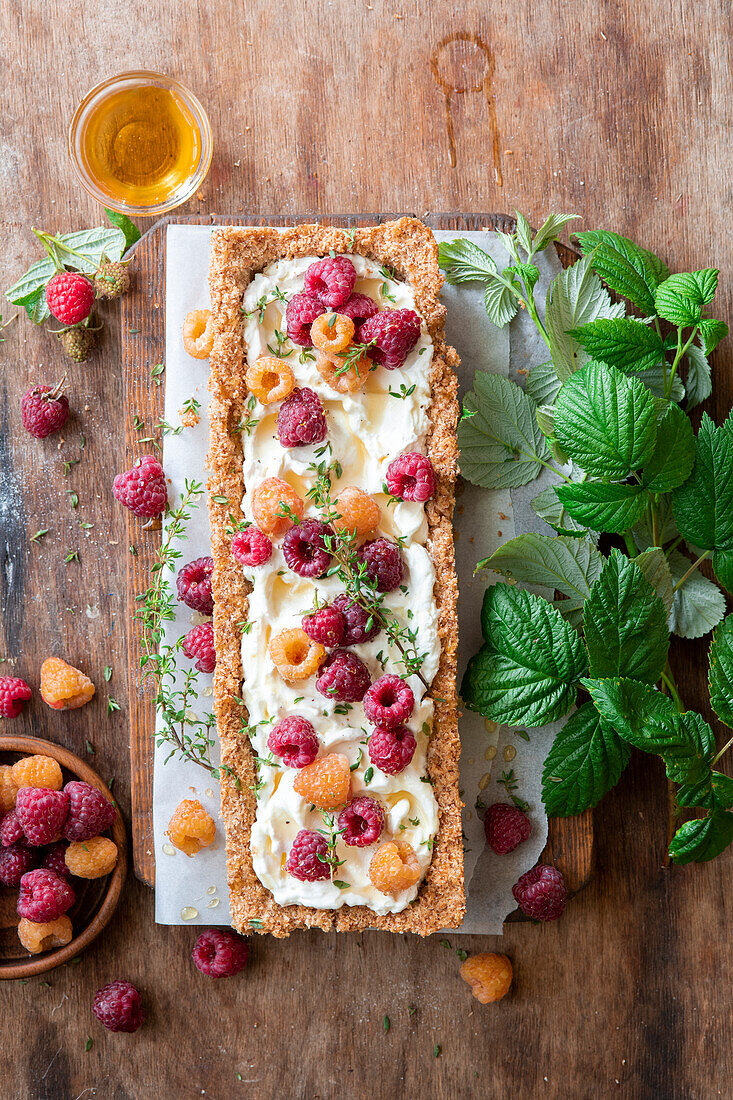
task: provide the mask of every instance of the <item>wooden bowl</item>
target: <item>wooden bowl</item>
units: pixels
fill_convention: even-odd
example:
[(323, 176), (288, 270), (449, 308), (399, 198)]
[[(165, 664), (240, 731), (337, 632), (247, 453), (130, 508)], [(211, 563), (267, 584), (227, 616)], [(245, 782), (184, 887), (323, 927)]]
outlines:
[[(66, 945), (35, 956), (29, 956), (17, 937), (18, 916), (16, 911), (17, 890), (0, 886), (0, 979), (24, 979), (42, 974), (68, 962), (90, 944), (106, 926), (118, 904), (127, 869), (127, 840), (122, 816), (118, 813), (111, 831), (118, 853), (117, 865), (108, 876), (93, 880), (73, 879), (76, 900), (69, 913), (74, 932), (72, 940)], [(0, 737), (0, 763), (12, 763), (23, 756), (38, 754), (49, 756), (58, 761), (64, 773), (64, 780), (79, 779), (99, 789), (111, 801), (113, 796), (103, 781), (87, 763), (68, 750), (51, 742), (31, 737), (6, 735)]]

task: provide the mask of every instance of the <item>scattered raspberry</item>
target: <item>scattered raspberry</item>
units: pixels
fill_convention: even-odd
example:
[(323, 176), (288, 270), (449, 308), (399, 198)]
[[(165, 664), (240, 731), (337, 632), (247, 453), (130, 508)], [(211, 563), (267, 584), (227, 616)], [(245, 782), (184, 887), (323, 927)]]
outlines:
[(379, 525), (381, 518), (381, 510), (375, 500), (366, 492), (356, 487), (349, 486), (342, 489), (334, 501), (334, 508), (339, 517), (334, 521), (334, 525), (340, 530), (344, 530), (359, 537), (372, 533)]
[(0, 844), (3, 847), (9, 847), (24, 838), (24, 834), (22, 826), (15, 810), (5, 814), (0, 825)]
[(351, 775), (348, 757), (338, 753), (330, 753), (299, 770), (294, 780), (293, 787), (296, 793), (301, 795), (306, 802), (313, 804), (316, 808), (328, 811), (340, 808), (348, 801)]
[(68, 813), (69, 798), (66, 792), (39, 788), (24, 787), (18, 790), (16, 805), (16, 813), (28, 843), (34, 846), (40, 846), (57, 842), (62, 835)]
[(295, 715), (290, 715), (280, 720), (269, 733), (267, 743), (268, 747), (274, 755), (281, 757), (286, 766), (301, 769), (312, 763), (318, 755), (319, 741), (313, 725), (305, 718)]
[(324, 312), (324, 306), (322, 302), (308, 293), (297, 293), (288, 303), (285, 314), (287, 334), (291, 341), (302, 347), (308, 347), (312, 346), (310, 331), (312, 322)]
[(248, 960), (249, 949), (245, 939), (231, 931), (223, 929), (209, 929), (199, 935), (192, 951), (193, 962), (199, 971), (214, 979), (233, 976), (243, 970)]
[(283, 679), (289, 682), (295, 682), (307, 679), (318, 670), (326, 654), (324, 647), (313, 640), (300, 628), (292, 628), (280, 632), (271, 639), (269, 646), (270, 656)]
[(379, 846), (372, 857), (369, 869), (369, 877), (373, 885), (382, 893), (394, 895), (415, 885), (420, 877), (420, 867), (415, 853), (411, 845), (403, 839), (387, 842)]
[(298, 522), (303, 518), (303, 501), (289, 484), (280, 478), (270, 477), (262, 481), (254, 491), (252, 503), (253, 516), (257, 525), (269, 537), (283, 535), (293, 524), (292, 513)]
[(311, 614), (305, 616), (302, 621), (303, 630), (312, 639), (327, 648), (332, 648), (339, 645), (343, 639), (346, 624), (343, 614), (336, 608), (331, 605), (318, 609)]
[(339, 828), (342, 832), (342, 840), (348, 846), (364, 847), (377, 842), (384, 828), (385, 818), (383, 807), (375, 800), (367, 796), (360, 796), (353, 799), (339, 814), (338, 823)]
[(295, 389), (280, 407), (277, 420), (277, 432), (278, 438), (283, 447), (296, 447), (321, 443), (327, 437), (327, 425), (325, 412), (321, 400), (315, 391), (307, 387)]
[(117, 980), (106, 985), (95, 994), (93, 1005), (93, 1012), (98, 1021), (110, 1031), (131, 1033), (137, 1031), (146, 1018), (140, 993), (128, 980)]
[(482, 1004), (491, 1003), (502, 999), (510, 989), (513, 973), (511, 961), (505, 954), (483, 953), (469, 957), (460, 966), (460, 976), (471, 986), (473, 995)]
[(385, 537), (365, 542), (359, 549), (357, 553), (359, 560), (365, 563), (367, 575), (375, 584), (378, 592), (388, 592), (394, 590), (400, 585), (403, 575), (403, 565), (399, 546)]
[(15, 807), (17, 794), (17, 788), (12, 781), (12, 765), (0, 764), (0, 812), (9, 812)]
[(130, 286), (130, 277), (127, 265), (118, 261), (104, 264), (96, 272), (94, 282), (96, 293), (99, 298), (109, 300), (118, 298), (128, 291)]
[(407, 501), (423, 503), (434, 495), (436, 487), (436, 476), (431, 462), (428, 457), (417, 452), (408, 452), (398, 457), (389, 465), (386, 476), (387, 487), (391, 495)]
[(213, 348), (214, 334), (214, 320), (210, 309), (194, 310), (186, 314), (182, 329), (182, 340), (184, 349), (191, 357), (199, 360), (208, 358)]
[(34, 868), (37, 858), (37, 854), (23, 843), (16, 843), (0, 849), (0, 885), (17, 888), (20, 884), (22, 877)]
[(39, 754), (23, 758), (15, 763), (12, 768), (11, 777), (17, 788), (25, 787), (44, 788), (59, 791), (63, 786), (63, 778), (61, 768), (57, 761), (50, 757)]
[(212, 576), (214, 563), (212, 557), (201, 557), (183, 566), (179, 571), (176, 580), (178, 599), (189, 607), (205, 615), (213, 614)]
[(393, 729), (408, 721), (414, 709), (414, 695), (408, 684), (397, 675), (385, 674), (374, 682), (364, 697), (364, 708), (367, 719), (375, 725)]
[(384, 773), (390, 775), (398, 774), (411, 762), (416, 746), (416, 740), (411, 731), (405, 726), (401, 726), (394, 729), (376, 727), (370, 737), (368, 744), (368, 750), (370, 761)]
[(318, 832), (302, 829), (298, 833), (295, 838), (285, 866), (286, 871), (291, 875), (301, 881), (313, 881), (331, 878), (331, 866), (327, 859), (328, 853), (328, 845), (325, 837)]
[(78, 669), (57, 657), (52, 657), (45, 660), (41, 666), (40, 685), (41, 696), (48, 705), (55, 709), (66, 710), (78, 708), (90, 701), (95, 693), (95, 687), (91, 680)]
[(358, 338), (361, 343), (371, 344), (369, 354), (372, 360), (390, 371), (402, 367), (407, 357), (415, 346), (420, 336), (421, 320), (417, 313), (408, 309), (383, 310), (359, 325)]
[(17, 927), (20, 943), (33, 955), (47, 951), (53, 948), (67, 945), (73, 937), (73, 930), (71, 922), (68, 916), (64, 915), (51, 922), (36, 923), (25, 918), (20, 919)]
[(339, 610), (344, 617), (345, 627), (342, 645), (349, 646), (363, 643), (373, 640), (380, 632), (381, 626), (377, 619), (361, 606), (353, 601), (347, 593), (343, 593), (334, 598), (332, 605), (335, 609)]
[(69, 879), (71, 873), (65, 861), (65, 853), (68, 846), (67, 841), (62, 841), (52, 846), (46, 850), (40, 864), (42, 868), (52, 871), (61, 878), (65, 880)]
[(67, 356), (75, 362), (85, 362), (88, 358), (96, 343), (96, 333), (90, 328), (71, 328), (64, 330), (58, 334), (58, 338)]
[(24, 428), (37, 439), (42, 439), (61, 429), (68, 419), (69, 411), (68, 398), (60, 392), (60, 384), (54, 388), (44, 385), (36, 385), (26, 392), (21, 401), (21, 417)]
[(373, 299), (366, 295), (361, 293), (356, 292), (351, 294), (349, 298), (339, 306), (339, 313), (351, 318), (357, 328), (364, 321), (376, 315), (379, 311), (379, 306)]
[(328, 309), (335, 309), (347, 301), (351, 295), (356, 281), (356, 270), (351, 260), (344, 256), (334, 256), (321, 259), (310, 265), (305, 273), (305, 291), (313, 297), (318, 298)]
[(182, 851), (188, 856), (192, 856), (214, 843), (216, 828), (214, 820), (198, 800), (184, 799), (178, 806), (171, 817), (166, 833), (172, 845)]
[(257, 567), (267, 562), (271, 557), (273, 548), (271, 540), (255, 526), (251, 526), (236, 534), (232, 541), (232, 553), (235, 559), (244, 566)]
[(47, 285), (45, 292), (46, 300), (49, 310), (57, 320), (67, 325), (76, 325), (86, 319), (91, 311), (94, 301), (94, 288), (90, 280), (83, 275), (66, 271), (55, 274)]
[(313, 519), (306, 519), (300, 524), (291, 528), (285, 535), (282, 545), (283, 555), (288, 566), (297, 574), (304, 577), (322, 577), (331, 564), (331, 555), (327, 547), (335, 536), (332, 528), (323, 522)]
[(116, 819), (116, 808), (99, 789), (83, 781), (71, 781), (63, 788), (69, 798), (69, 811), (64, 830), (64, 837), (71, 841), (83, 841), (96, 836), (110, 828)]
[(362, 660), (351, 651), (343, 649), (336, 649), (325, 660), (315, 686), (322, 695), (339, 702), (357, 702), (362, 700), (371, 683), (371, 679), (368, 669)]
[(207, 622), (192, 628), (184, 637), (182, 647), (184, 655), (195, 662), (195, 667), (200, 671), (206, 673), (212, 673), (216, 665), (216, 654), (214, 642), (214, 634), (213, 623)]
[(550, 865), (538, 865), (522, 875), (512, 889), (513, 895), (523, 913), (533, 919), (540, 921), (550, 921), (558, 919), (564, 911), (567, 898), (567, 891), (563, 877), (560, 871)]
[(113, 496), (138, 517), (149, 518), (160, 516), (166, 508), (168, 497), (164, 471), (159, 461), (153, 455), (146, 455), (136, 461), (131, 469), (115, 476), (113, 483)]
[(75, 900), (75, 895), (70, 885), (50, 870), (36, 869), (28, 872), (22, 876), (17, 904), (18, 915), (38, 923), (56, 920), (70, 909)]
[(32, 693), (30, 686), (21, 679), (8, 676), (0, 676), (0, 715), (4, 718), (16, 718), (23, 709), (23, 704), (31, 699)]
[(506, 803), (495, 803), (487, 809), (484, 818), (484, 828), (487, 842), (496, 854), (508, 854), (517, 848), (519, 844), (528, 838), (531, 832), (531, 824), (527, 815), (514, 805)]
[(108, 875), (114, 868), (117, 862), (118, 854), (117, 846), (111, 839), (101, 836), (97, 836), (86, 840), (70, 843), (65, 854), (65, 862), (71, 874), (81, 879), (95, 879)]

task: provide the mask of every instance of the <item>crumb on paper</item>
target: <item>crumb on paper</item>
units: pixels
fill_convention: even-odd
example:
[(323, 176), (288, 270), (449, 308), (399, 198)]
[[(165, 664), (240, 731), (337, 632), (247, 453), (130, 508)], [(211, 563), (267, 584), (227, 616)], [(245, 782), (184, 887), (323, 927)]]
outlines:
[(200, 417), (196, 411), (192, 408), (179, 410), (180, 423), (185, 427), (194, 427), (199, 423)]

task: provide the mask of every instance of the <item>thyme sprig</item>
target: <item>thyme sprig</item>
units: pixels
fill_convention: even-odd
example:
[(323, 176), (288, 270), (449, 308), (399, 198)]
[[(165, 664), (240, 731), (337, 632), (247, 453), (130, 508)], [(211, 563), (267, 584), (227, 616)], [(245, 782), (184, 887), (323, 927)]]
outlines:
[(338, 829), (336, 820), (332, 814), (322, 810), (320, 811), (325, 828), (316, 830), (326, 837), (327, 845), (327, 851), (325, 855), (316, 853), (318, 859), (322, 862), (329, 864), (332, 878), (337, 868), (345, 863), (346, 859), (338, 860), (337, 855), (336, 846), (339, 838), (343, 833), (345, 829)]

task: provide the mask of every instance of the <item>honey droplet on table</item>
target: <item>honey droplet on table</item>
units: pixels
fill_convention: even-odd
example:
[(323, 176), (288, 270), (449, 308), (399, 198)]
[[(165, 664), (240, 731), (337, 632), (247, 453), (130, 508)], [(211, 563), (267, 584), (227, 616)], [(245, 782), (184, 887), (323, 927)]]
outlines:
[(509, 745), (505, 747), (503, 755), (504, 755), (504, 760), (508, 762), (512, 761), (516, 756), (516, 749), (513, 745)]
[(218, 888), (214, 885), (207, 887), (206, 893), (209, 895), (212, 895), (216, 893), (217, 889)]
[(192, 906), (183, 907), (180, 912), (181, 919), (185, 921), (190, 921), (196, 919), (199, 915), (198, 910)]
[(486, 760), (490, 761), (494, 759), (497, 753), (497, 747), (494, 745), (489, 745), (486, 750), (484, 755)]
[(169, 856), (175, 856), (175, 849), (172, 845), (168, 843), (164, 843), (162, 846), (162, 852)]
[(212, 909), (218, 907), (220, 903), (220, 899), (218, 898), (213, 898), (207, 902), (206, 908)]

